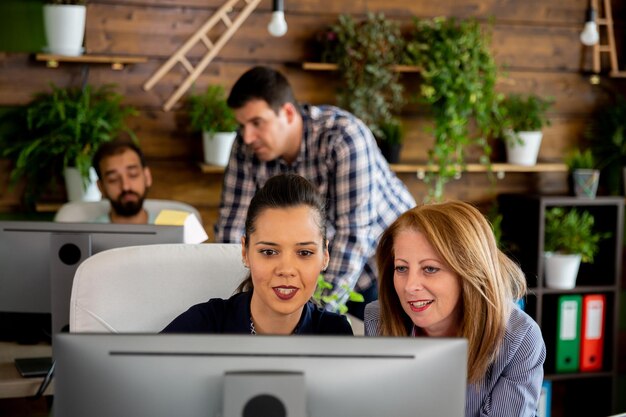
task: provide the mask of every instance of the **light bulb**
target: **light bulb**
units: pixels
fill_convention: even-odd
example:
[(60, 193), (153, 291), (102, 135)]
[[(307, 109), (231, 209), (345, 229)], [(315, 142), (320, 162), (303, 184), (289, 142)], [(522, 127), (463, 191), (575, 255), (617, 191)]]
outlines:
[(583, 30), (580, 35), (580, 39), (583, 44), (589, 46), (595, 45), (599, 40), (599, 34), (598, 29), (596, 23), (592, 21), (586, 22)]
[(268, 25), (268, 30), (271, 35), (277, 37), (283, 36), (287, 31), (287, 24), (284, 15), (284, 9), (283, 0), (273, 0), (272, 13), (272, 17), (270, 22)]
[(580, 35), (580, 39), (583, 44), (589, 46), (595, 45), (599, 40), (599, 34), (597, 25), (595, 21), (596, 13), (595, 9), (592, 7), (588, 7), (586, 14), (585, 25), (583, 30)]
[(274, 11), (270, 22), (267, 27), (269, 32), (272, 36), (278, 37), (282, 36), (286, 33), (288, 28), (284, 15), (284, 11)]

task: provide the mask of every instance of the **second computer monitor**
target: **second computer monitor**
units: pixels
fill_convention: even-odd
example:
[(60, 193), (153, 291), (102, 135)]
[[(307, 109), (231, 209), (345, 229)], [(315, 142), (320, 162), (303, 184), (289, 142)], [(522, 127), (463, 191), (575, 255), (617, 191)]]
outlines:
[(88, 257), (101, 251), (118, 247), (162, 243), (183, 243), (183, 226), (173, 226), (79, 223), (65, 223), (34, 221), (0, 221), (0, 313), (37, 313), (49, 314), (57, 310), (53, 331), (57, 331), (69, 322), (69, 301), (73, 277), (78, 265)]

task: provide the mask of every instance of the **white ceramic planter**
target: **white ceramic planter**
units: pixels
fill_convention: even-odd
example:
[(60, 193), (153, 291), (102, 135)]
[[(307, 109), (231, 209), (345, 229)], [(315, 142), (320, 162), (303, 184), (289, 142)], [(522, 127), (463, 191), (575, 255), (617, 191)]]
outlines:
[(97, 186), (97, 175), (95, 170), (92, 166), (90, 169), (90, 181), (86, 188), (84, 188), (82, 178), (77, 168), (69, 167), (64, 170), (65, 183), (68, 197), (68, 201), (97, 201), (101, 200), (101, 194)]
[(517, 132), (517, 138), (514, 132), (510, 131), (504, 132), (506, 146), (508, 163), (527, 166), (531, 166), (536, 164), (539, 151), (542, 139), (542, 131), (525, 131)]
[(545, 273), (545, 285), (547, 288), (558, 289), (571, 289), (575, 287), (578, 272), (581, 261), (581, 254), (561, 254), (549, 252), (544, 253)]
[(47, 48), (48, 53), (69, 56), (78, 56), (83, 54), (83, 43), (85, 28), (86, 6), (82, 5), (59, 5), (45, 4), (43, 8), (45, 33), (47, 41)]
[(227, 166), (232, 146), (236, 136), (236, 132), (219, 132), (211, 134), (205, 131), (203, 134), (204, 161), (208, 164), (219, 166)]

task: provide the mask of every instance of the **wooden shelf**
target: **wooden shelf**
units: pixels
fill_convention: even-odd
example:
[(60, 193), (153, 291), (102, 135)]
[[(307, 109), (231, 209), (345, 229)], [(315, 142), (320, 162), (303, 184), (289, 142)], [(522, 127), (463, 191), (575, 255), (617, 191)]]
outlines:
[[(531, 166), (514, 165), (503, 163), (494, 163), (490, 166), (493, 172), (504, 174), (508, 172), (519, 173), (534, 173), (557, 172), (567, 172), (567, 166), (563, 163), (541, 163)], [(391, 170), (397, 173), (415, 173), (419, 175), (428, 172), (438, 171), (438, 167), (431, 167), (425, 164), (390, 164)], [(200, 167), (203, 173), (218, 174), (224, 172), (224, 167), (217, 166), (200, 163)], [(465, 172), (475, 173), (488, 171), (487, 166), (480, 164), (467, 164)]]
[[(337, 64), (329, 63), (309, 62), (305, 62), (301, 65), (304, 70), (317, 71), (337, 71)], [(419, 73), (422, 69), (416, 66), (402, 65), (394, 65), (393, 69), (397, 72), (406, 73)]]
[(220, 174), (224, 172), (225, 168), (225, 167), (206, 164), (207, 163), (199, 163), (200, 168), (203, 173), (214, 174)]
[[(491, 163), (491, 170), (494, 172), (518, 172), (523, 173), (542, 172), (567, 172), (567, 166), (563, 163), (541, 163), (531, 166), (516, 165), (504, 163)], [(391, 169), (397, 173), (435, 172), (438, 171), (438, 167), (421, 164), (391, 164)], [(488, 172), (488, 166), (481, 164), (467, 164), (464, 171), (472, 173), (477, 172)]]
[(35, 208), (36, 212), (41, 213), (56, 213), (61, 207), (64, 203), (47, 202), (43, 202), (41, 203), (36, 203)]
[(125, 65), (147, 62), (147, 57), (131, 56), (94, 55), (67, 56), (41, 53), (36, 55), (35, 58), (38, 61), (45, 61), (48, 68), (57, 68), (61, 62), (76, 63), (106, 64), (110, 64), (113, 70), (122, 70)]

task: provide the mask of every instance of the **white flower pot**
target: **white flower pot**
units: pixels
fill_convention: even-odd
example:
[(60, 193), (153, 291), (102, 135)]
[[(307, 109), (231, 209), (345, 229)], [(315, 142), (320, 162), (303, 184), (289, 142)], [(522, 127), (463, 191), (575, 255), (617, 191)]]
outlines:
[(571, 289), (575, 287), (578, 272), (581, 261), (581, 254), (561, 254), (549, 252), (544, 253), (545, 273), (545, 285), (547, 288), (558, 289)]
[(227, 166), (232, 146), (236, 136), (236, 132), (219, 132), (211, 134), (211, 133), (205, 131), (203, 134), (204, 161), (208, 164), (219, 166)]
[(83, 43), (85, 28), (86, 6), (82, 5), (59, 5), (45, 4), (43, 8), (45, 33), (47, 41), (47, 51), (52, 54), (71, 56), (78, 56), (83, 54)]
[(65, 183), (68, 197), (68, 201), (97, 201), (101, 200), (101, 194), (97, 186), (97, 175), (95, 169), (91, 166), (89, 173), (90, 175), (89, 182), (86, 188), (84, 187), (83, 180), (77, 168), (71, 167), (66, 167), (64, 173)]
[(532, 166), (536, 164), (539, 151), (542, 139), (542, 131), (527, 131), (515, 132), (509, 130), (504, 133), (507, 153), (507, 163), (528, 166)]

